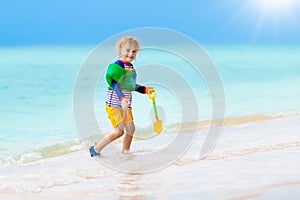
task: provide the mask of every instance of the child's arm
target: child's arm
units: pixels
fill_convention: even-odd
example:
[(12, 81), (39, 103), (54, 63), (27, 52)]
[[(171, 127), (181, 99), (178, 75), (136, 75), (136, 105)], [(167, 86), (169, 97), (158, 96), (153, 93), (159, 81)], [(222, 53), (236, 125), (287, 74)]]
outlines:
[(111, 82), (111, 84), (116, 92), (118, 97), (119, 97), (120, 101), (124, 96), (125, 98), (125, 96), (122, 91), (121, 88), (120, 84), (116, 81), (113, 79)]
[(119, 99), (121, 101), (122, 98), (126, 96), (122, 93), (121, 88), (119, 83), (113, 79), (112, 82), (112, 86), (115, 91), (116, 92)]
[(153, 89), (153, 87), (149, 87), (143, 86), (136, 84), (136, 86), (135, 91), (136, 91), (143, 94), (147, 94), (149, 89)]
[(148, 89), (144, 86), (143, 86), (136, 84), (135, 91), (140, 92), (138, 93), (146, 94), (147, 90)]
[(121, 105), (123, 109), (127, 109), (128, 107), (129, 102), (128, 101), (126, 97), (122, 92), (121, 89), (120, 84), (115, 81), (116, 80), (112, 79), (112, 86), (116, 93), (121, 103)]

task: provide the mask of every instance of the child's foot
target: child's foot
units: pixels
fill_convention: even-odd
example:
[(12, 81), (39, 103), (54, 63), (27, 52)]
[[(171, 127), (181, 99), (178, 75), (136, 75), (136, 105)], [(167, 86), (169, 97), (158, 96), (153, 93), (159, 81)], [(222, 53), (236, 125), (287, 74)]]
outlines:
[(122, 153), (126, 155), (130, 154), (135, 153), (135, 151), (129, 150), (123, 150)]
[(100, 153), (97, 153), (94, 148), (94, 146), (91, 146), (89, 149), (91, 157), (99, 157), (100, 155)]

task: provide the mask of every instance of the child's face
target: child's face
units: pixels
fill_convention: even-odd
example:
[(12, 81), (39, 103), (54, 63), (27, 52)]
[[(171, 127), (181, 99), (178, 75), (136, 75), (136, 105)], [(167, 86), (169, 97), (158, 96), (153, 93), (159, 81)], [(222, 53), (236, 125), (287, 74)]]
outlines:
[(128, 45), (127, 45), (121, 48), (119, 54), (120, 52), (120, 58), (125, 61), (128, 62), (133, 62), (131, 61), (135, 60), (138, 50), (135, 46), (131, 45), (132, 46)]

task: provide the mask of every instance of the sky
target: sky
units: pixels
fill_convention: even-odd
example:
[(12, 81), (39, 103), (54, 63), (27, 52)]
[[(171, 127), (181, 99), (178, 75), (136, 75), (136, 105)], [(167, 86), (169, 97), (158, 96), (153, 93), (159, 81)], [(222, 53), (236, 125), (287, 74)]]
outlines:
[(146, 27), (158, 27), (171, 29), (183, 33), (201, 43), (211, 44), (230, 43), (243, 43), (300, 44), (300, 5), (299, 0), (211, 0), (207, 1), (193, 0), (176, 1), (164, 0), (140, 1), (142, 0), (119, 1), (109, 0), (103, 1), (97, 0), (8, 0), (0, 2), (0, 46), (43, 45), (76, 45), (89, 44), (94, 45), (118, 33), (132, 29)]

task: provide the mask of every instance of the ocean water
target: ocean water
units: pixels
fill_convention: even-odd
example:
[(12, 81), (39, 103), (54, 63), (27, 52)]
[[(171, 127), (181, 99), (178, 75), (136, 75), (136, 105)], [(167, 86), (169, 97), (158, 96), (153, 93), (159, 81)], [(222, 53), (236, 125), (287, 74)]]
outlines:
[[(0, 166), (8, 166), (18, 163), (27, 162), (79, 150), (85, 148), (80, 139), (82, 135), (78, 135), (75, 126), (73, 112), (73, 94), (75, 81), (82, 64), (94, 47), (90, 46), (35, 46), (31, 47), (0, 47), (0, 122)], [(204, 47), (215, 64), (223, 83), (226, 100), (226, 113), (225, 117), (255, 114), (274, 114), (300, 111), (300, 92), (299, 88), (300, 82), (300, 46), (285, 45), (275, 46), (261, 45), (257, 46), (241, 45), (209, 45)], [(155, 55), (155, 52), (147, 51), (142, 51), (135, 64), (139, 74), (139, 66), (150, 62), (155, 58), (156, 62), (173, 67), (192, 83), (191, 87), (197, 98), (197, 104), (200, 110), (200, 120), (210, 119), (212, 107), (210, 94), (203, 80), (192, 80), (193, 69), (189, 71), (188, 66), (176, 57), (163, 54)], [(165, 122), (165, 128), (171, 127), (182, 120), (180, 114), (182, 109), (192, 109), (194, 105), (183, 107), (178, 106), (179, 102), (174, 93), (165, 86), (149, 82), (146, 85), (153, 85), (158, 89), (157, 100), (160, 116)], [(135, 94), (134, 113), (137, 128), (137, 136), (152, 134), (150, 129), (152, 104), (149, 99), (143, 95)], [(103, 74), (99, 79), (99, 84), (95, 93), (95, 112), (99, 125), (104, 133), (112, 129), (104, 111), (104, 105), (106, 90), (105, 80)], [(181, 87), (178, 82), (171, 87)], [(90, 133), (90, 136), (94, 136), (98, 133)], [(186, 92), (183, 87), (182, 93)]]

